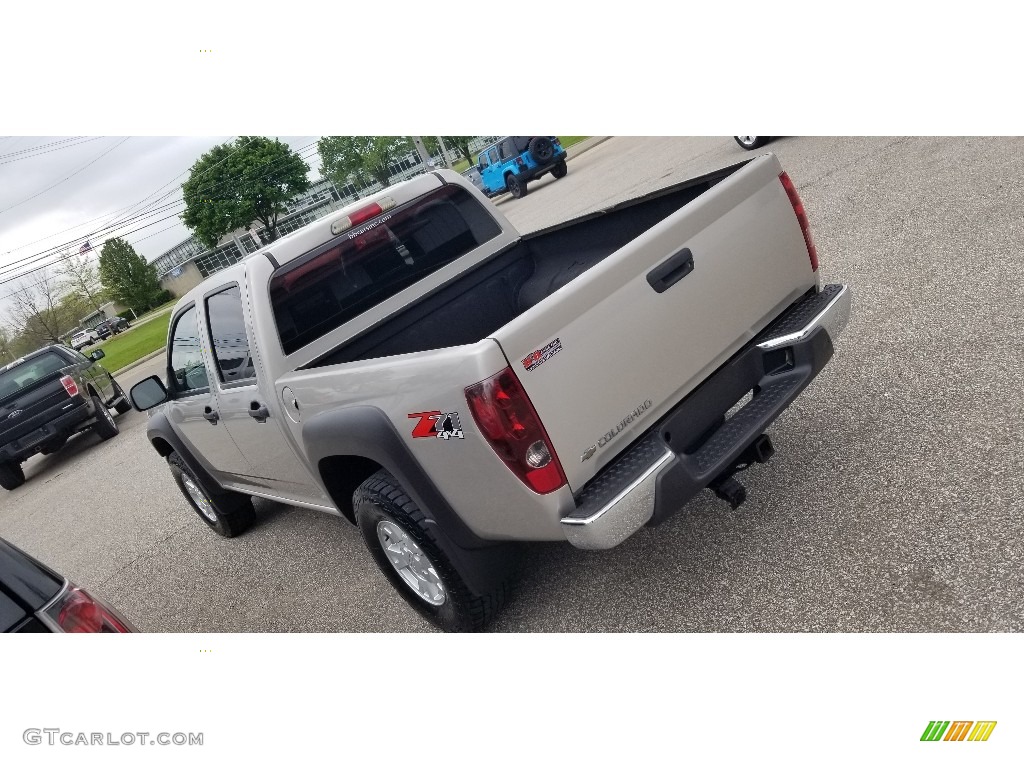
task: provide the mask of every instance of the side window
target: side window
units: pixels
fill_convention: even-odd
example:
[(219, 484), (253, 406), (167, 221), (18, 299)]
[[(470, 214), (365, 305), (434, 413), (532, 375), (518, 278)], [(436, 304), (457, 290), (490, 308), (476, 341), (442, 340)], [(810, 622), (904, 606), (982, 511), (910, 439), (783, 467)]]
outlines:
[(220, 381), (227, 384), (248, 380), (255, 377), (255, 371), (250, 354), (250, 348), (245, 327), (239, 286), (235, 285), (219, 292), (208, 298), (206, 303), (207, 317), (212, 347)]
[(498, 157), (498, 153), (497, 148), (489, 150), (489, 156), (490, 164), (494, 164), (498, 163), (499, 158)]
[(483, 168), (488, 167), (490, 163), (488, 157), (486, 153), (480, 155), (478, 159), (478, 164)]
[(201, 343), (198, 331), (196, 307), (191, 307), (178, 318), (172, 336), (170, 358), (174, 389), (179, 392), (205, 388), (209, 386), (207, 373), (201, 352)]

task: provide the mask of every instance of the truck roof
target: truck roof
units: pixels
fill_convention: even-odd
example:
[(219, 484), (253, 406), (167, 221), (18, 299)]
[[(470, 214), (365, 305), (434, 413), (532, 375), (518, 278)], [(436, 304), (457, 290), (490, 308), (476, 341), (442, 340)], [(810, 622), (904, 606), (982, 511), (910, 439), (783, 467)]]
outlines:
[(173, 312), (177, 312), (179, 307), (195, 301), (206, 293), (212, 284), (220, 284), (233, 279), (240, 280), (244, 274), (246, 262), (258, 257), (272, 255), (275, 262), (283, 265), (334, 238), (341, 233), (331, 230), (337, 223), (349, 216), (384, 198), (390, 198), (390, 208), (399, 206), (445, 184), (454, 183), (464, 187), (476, 189), (459, 174), (447, 169), (439, 169), (396, 184), (354, 202), (288, 234), (244, 257), (239, 262), (209, 276), (183, 296), (175, 305)]
[(58, 349), (63, 351), (67, 349), (64, 345), (50, 344), (32, 351), (4, 365), (0, 366), (0, 373), (13, 368), (50, 350)]

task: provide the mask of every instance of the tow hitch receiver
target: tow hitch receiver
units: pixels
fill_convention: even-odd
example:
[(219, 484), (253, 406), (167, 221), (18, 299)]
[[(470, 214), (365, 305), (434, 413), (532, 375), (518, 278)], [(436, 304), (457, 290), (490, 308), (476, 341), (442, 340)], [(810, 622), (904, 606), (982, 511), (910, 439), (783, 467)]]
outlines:
[(708, 487), (719, 498), (727, 502), (734, 511), (746, 501), (746, 491), (743, 485), (734, 477), (735, 473), (745, 470), (753, 463), (765, 463), (773, 456), (775, 451), (770, 438), (767, 434), (762, 434), (751, 443), (737, 459), (731, 468), (713, 481)]
[(763, 434), (757, 438), (753, 442), (743, 453), (738, 460), (738, 464), (747, 465), (740, 468), (745, 468), (753, 463), (765, 463), (774, 455), (775, 450), (770, 438), (767, 434)]
[(713, 481), (708, 487), (721, 499), (727, 502), (730, 506), (732, 510), (736, 510), (746, 499), (746, 491), (743, 485), (732, 476), (728, 476)]

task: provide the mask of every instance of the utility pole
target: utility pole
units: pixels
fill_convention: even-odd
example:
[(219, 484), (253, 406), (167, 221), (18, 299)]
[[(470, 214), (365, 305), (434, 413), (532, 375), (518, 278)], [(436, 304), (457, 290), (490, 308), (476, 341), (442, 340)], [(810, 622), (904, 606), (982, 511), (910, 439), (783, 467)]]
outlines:
[(453, 168), (454, 163), (447, 147), (442, 137), (438, 136), (437, 138), (445, 163), (448, 168)]
[(425, 171), (429, 169), (432, 165), (430, 155), (421, 137), (417, 136), (413, 136), (412, 139), (423, 163)]

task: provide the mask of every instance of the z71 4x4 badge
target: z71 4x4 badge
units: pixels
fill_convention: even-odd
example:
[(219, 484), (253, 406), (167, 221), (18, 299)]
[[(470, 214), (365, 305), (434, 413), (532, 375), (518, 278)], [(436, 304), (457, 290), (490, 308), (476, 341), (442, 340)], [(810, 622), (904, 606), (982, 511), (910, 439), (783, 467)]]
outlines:
[(530, 372), (541, 365), (556, 354), (562, 350), (560, 339), (557, 338), (541, 349), (535, 351), (523, 358), (522, 363), (526, 371)]
[(465, 439), (458, 413), (445, 413), (437, 411), (407, 414), (409, 418), (414, 418), (419, 420), (412, 433), (412, 438), (436, 438), (447, 440), (454, 438)]

